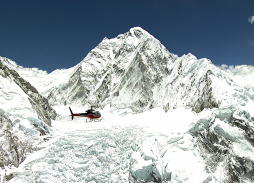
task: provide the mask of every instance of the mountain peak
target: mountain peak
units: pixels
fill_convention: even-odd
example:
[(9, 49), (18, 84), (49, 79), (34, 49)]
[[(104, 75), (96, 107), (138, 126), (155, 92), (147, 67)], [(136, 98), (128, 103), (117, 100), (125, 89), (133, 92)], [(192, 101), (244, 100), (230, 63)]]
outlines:
[(146, 33), (148, 33), (149, 35), (149, 33), (140, 27), (134, 27), (130, 29), (129, 32), (133, 34), (137, 37), (141, 37), (139, 36), (142, 35)]
[[(56, 88), (52, 90), (48, 98), (52, 104), (62, 104), (75, 103), (85, 105), (85, 104), (104, 107), (105, 105), (109, 104), (118, 108), (124, 108), (129, 107), (134, 111), (139, 112), (156, 107), (161, 107), (166, 111), (174, 109), (181, 106), (192, 108), (194, 111), (199, 112), (206, 108), (218, 107), (220, 102), (217, 98), (220, 86), (216, 86), (215, 82), (221, 80), (217, 77), (221, 76), (220, 70), (207, 59), (198, 59), (190, 53), (179, 57), (171, 53), (154, 37), (140, 27), (135, 27), (130, 29), (127, 33), (118, 35), (115, 39), (105, 39), (85, 57), (81, 63), (76, 66), (76, 68), (65, 87)], [(226, 78), (225, 85), (229, 85), (230, 81)]]
[(136, 27), (130, 28), (130, 31), (133, 31), (138, 30), (144, 32), (146, 32), (144, 29), (138, 26)]
[(197, 57), (191, 53), (186, 54), (188, 55), (185, 54), (181, 57), (185, 58), (193, 59), (197, 60)]

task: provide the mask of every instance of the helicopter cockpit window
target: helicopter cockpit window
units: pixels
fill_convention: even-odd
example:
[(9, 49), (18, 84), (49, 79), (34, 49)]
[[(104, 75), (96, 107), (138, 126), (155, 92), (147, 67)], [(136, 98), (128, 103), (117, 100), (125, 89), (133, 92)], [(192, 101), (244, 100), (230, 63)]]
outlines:
[(98, 111), (95, 112), (96, 115), (101, 116), (100, 112)]

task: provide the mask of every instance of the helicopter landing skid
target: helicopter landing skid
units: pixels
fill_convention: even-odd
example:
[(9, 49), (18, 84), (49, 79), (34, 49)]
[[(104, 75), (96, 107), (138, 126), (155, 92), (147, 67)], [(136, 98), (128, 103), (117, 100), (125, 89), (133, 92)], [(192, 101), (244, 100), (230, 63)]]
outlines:
[(86, 122), (99, 122), (104, 118), (98, 118), (96, 119), (86, 119)]

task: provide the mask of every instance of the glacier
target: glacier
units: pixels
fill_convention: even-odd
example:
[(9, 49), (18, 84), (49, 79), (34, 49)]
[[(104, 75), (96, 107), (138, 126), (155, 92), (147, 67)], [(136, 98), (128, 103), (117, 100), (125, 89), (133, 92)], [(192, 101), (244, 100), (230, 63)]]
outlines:
[[(58, 70), (48, 73), (36, 68), (25, 68), (4, 57), (0, 57), (0, 101), (1, 105), (0, 113), (1, 119), (0, 134), (1, 154), (0, 159), (1, 177), (0, 182), (128, 182), (132, 183), (153, 182), (254, 182), (254, 89), (252, 79), (254, 71), (252, 66), (215, 66), (211, 60), (204, 58), (198, 59), (190, 53), (180, 57), (170, 52), (154, 37), (140, 27), (135, 27), (113, 39), (104, 38), (79, 64), (71, 68)], [(76, 118), (72, 121), (69, 112), (68, 105), (75, 111), (83, 112), (92, 105), (101, 111), (103, 118), (101, 122), (87, 123), (81, 118)]]

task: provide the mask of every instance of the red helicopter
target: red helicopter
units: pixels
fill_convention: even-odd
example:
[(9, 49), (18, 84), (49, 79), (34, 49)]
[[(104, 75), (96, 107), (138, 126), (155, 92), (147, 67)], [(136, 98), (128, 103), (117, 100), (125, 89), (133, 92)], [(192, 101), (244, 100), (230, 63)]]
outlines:
[[(69, 106), (70, 113), (71, 111), (72, 121), (74, 117), (74, 116), (85, 117), (89, 118), (91, 123), (92, 121), (96, 122), (100, 122), (102, 120), (101, 115), (102, 114), (98, 111), (95, 111), (92, 107), (91, 105), (91, 109), (89, 109), (84, 113), (78, 113), (74, 114)], [(86, 121), (87, 122), (88, 122), (87, 118)]]

